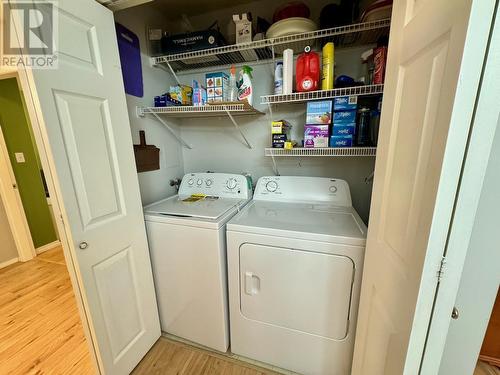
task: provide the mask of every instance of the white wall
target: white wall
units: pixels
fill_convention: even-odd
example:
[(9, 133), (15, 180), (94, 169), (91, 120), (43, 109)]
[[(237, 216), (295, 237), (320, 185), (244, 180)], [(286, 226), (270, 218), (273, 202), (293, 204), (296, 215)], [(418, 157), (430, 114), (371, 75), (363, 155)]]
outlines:
[[(177, 141), (164, 126), (151, 117), (137, 118), (136, 113), (136, 106), (152, 106), (154, 96), (165, 93), (173, 82), (170, 74), (161, 69), (152, 67), (150, 61), (147, 50), (146, 37), (147, 26), (159, 26), (164, 25), (165, 21), (162, 15), (150, 7), (137, 7), (115, 13), (115, 20), (132, 31), (139, 37), (141, 49), (144, 90), (144, 98), (127, 95), (127, 102), (130, 119), (132, 135), (135, 144), (139, 144), (139, 130), (145, 130), (147, 143), (156, 145), (160, 150), (160, 170), (148, 172), (139, 173), (139, 181), (143, 205), (147, 204), (177, 193), (175, 189), (169, 186), (169, 180), (178, 177), (182, 177), (184, 170), (181, 149)], [(176, 125), (172, 123), (173, 127), (177, 129)]]
[(18, 257), (18, 253), (15, 244), (10, 228), (3, 203), (0, 198), (0, 264), (7, 262)]
[[(183, 149), (183, 159), (186, 172), (206, 171), (229, 172), (237, 173), (249, 172), (255, 180), (261, 176), (274, 174), (272, 159), (264, 156), (264, 148), (270, 147), (270, 117), (267, 105), (260, 105), (260, 96), (272, 93), (274, 80), (272, 72), (272, 64), (253, 65), (254, 103), (255, 107), (266, 114), (262, 116), (242, 117), (236, 118), (254, 149), (248, 149), (242, 142), (242, 138), (227, 117), (199, 119), (182, 119), (181, 135), (186, 141), (193, 146), (193, 150)], [(350, 185), (354, 206), (366, 223), (368, 218), (372, 185), (364, 183), (365, 178), (373, 172), (375, 159), (370, 157), (342, 158), (322, 157), (306, 158), (275, 158), (280, 175), (301, 175), (323, 177), (332, 177), (345, 179)], [(273, 106), (273, 120), (286, 119), (293, 124), (293, 139), (302, 141), (305, 121), (305, 104), (296, 104)], [(360, 53), (367, 47), (344, 50), (337, 52), (337, 71), (356, 77), (361, 75)], [(204, 73), (178, 75), (182, 83), (190, 84), (192, 79), (204, 81)]]
[[(138, 140), (138, 129), (146, 129), (148, 142), (157, 145), (162, 151), (162, 171), (143, 173), (139, 175), (143, 203), (148, 203), (173, 193), (167, 186), (169, 178), (182, 175), (182, 172), (211, 171), (240, 173), (248, 171), (256, 180), (259, 176), (274, 174), (271, 158), (264, 157), (264, 148), (270, 145), (270, 123), (271, 119), (268, 115), (237, 119), (254, 148), (250, 150), (243, 145), (241, 137), (227, 117), (187, 119), (174, 121), (166, 118), (169, 124), (179, 124), (182, 137), (193, 146), (192, 150), (181, 147), (156, 120), (149, 117), (138, 119), (135, 115), (135, 105), (150, 105), (153, 97), (167, 91), (169, 86), (174, 83), (171, 74), (162, 70), (149, 67), (149, 59), (144, 54), (143, 63), (145, 94), (143, 99), (127, 96), (134, 140)], [(365, 178), (373, 172), (375, 159), (371, 158), (275, 158), (281, 175), (300, 175), (343, 178), (350, 184), (354, 206), (366, 222), (368, 218), (372, 185), (365, 183)], [(166, 22), (152, 6), (141, 6), (114, 14), (117, 21), (135, 32), (140, 37), (142, 49), (146, 55), (145, 32), (147, 26), (167, 28), (172, 33), (180, 32), (181, 22)], [(277, 4), (285, 2), (273, 1), (271, 7), (268, 0), (262, 0), (251, 3), (220, 10), (189, 18), (195, 29), (207, 27), (214, 20), (218, 19), (223, 32), (234, 13), (240, 13), (251, 9), (254, 16), (264, 16), (270, 20)], [(273, 70), (271, 64), (254, 65), (254, 106), (264, 112), (268, 111), (267, 106), (260, 105), (260, 95), (266, 95), (273, 92)], [(336, 74), (346, 74), (357, 78), (363, 74), (359, 56), (367, 47), (336, 51)], [(274, 119), (288, 119), (294, 126), (294, 138), (300, 141), (303, 137), (303, 126), (305, 119), (305, 104), (274, 106)], [(182, 83), (190, 84), (193, 78), (202, 81), (207, 70), (199, 73), (178, 75)], [(322, 0), (310, 5), (312, 14), (311, 18), (318, 20), (320, 8), (331, 1)], [(217, 68), (209, 71), (221, 71)]]

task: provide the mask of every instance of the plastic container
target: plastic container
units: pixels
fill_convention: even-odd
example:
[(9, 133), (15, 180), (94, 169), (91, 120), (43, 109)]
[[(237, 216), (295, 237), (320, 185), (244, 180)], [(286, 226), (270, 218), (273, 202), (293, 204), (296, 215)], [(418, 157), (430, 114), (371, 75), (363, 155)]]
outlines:
[(232, 103), (233, 102), (238, 100), (238, 89), (236, 85), (236, 69), (234, 65), (232, 65), (230, 69), (229, 90), (229, 99)]
[(293, 91), (293, 49), (285, 49), (283, 53), (283, 94), (291, 94)]
[(275, 65), (274, 84), (274, 94), (277, 95), (283, 94), (283, 61), (277, 61)]
[(334, 42), (329, 42), (324, 45), (322, 52), (322, 69), (321, 90), (330, 90), (334, 88)]
[(319, 56), (316, 52), (312, 52), (310, 46), (308, 46), (304, 49), (304, 53), (299, 56), (297, 60), (296, 69), (296, 91), (301, 92), (313, 91), (318, 90), (319, 86), (320, 72), (320, 61)]
[(253, 69), (245, 64), (239, 74), (239, 79), (237, 84), (238, 90), (238, 100), (242, 101), (246, 100), (250, 106), (253, 102), (253, 88), (251, 79), (252, 77), (251, 73)]

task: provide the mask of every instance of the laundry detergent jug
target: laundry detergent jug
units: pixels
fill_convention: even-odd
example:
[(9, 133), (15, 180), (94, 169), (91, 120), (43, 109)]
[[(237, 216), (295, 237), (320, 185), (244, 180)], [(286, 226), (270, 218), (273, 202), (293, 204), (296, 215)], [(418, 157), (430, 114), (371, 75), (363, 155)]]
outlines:
[(297, 58), (296, 69), (296, 89), (298, 92), (313, 91), (318, 90), (319, 86), (320, 76), (320, 59), (318, 53), (311, 51), (311, 46), (306, 46), (303, 53)]

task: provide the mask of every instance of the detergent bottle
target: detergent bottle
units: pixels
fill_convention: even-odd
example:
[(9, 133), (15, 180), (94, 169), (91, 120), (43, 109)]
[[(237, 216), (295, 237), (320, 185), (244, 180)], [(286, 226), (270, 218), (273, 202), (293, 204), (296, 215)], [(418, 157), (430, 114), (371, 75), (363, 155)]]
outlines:
[(296, 65), (296, 89), (298, 92), (313, 91), (318, 90), (320, 78), (320, 62), (319, 55), (311, 50), (311, 46), (306, 46), (303, 53), (298, 57)]
[(253, 69), (245, 64), (239, 74), (239, 79), (237, 83), (238, 91), (238, 100), (242, 101), (247, 100), (249, 105), (252, 105), (253, 101), (253, 93), (252, 80), (251, 82), (252, 75), (251, 73)]

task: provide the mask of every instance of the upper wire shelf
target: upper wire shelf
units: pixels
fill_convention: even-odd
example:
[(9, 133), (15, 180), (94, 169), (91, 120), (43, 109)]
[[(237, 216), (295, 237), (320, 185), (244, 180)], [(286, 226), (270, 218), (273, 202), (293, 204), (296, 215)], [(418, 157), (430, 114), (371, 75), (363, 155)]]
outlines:
[(374, 21), (343, 26), (263, 40), (183, 53), (153, 57), (153, 65), (168, 64), (173, 71), (178, 72), (210, 67), (260, 61), (274, 59), (277, 54), (281, 54), (285, 49), (290, 48), (297, 52), (301, 52), (306, 45), (310, 45), (314, 49), (328, 42), (334, 42), (336, 49), (377, 43), (380, 38), (389, 35), (390, 19), (383, 19)]

